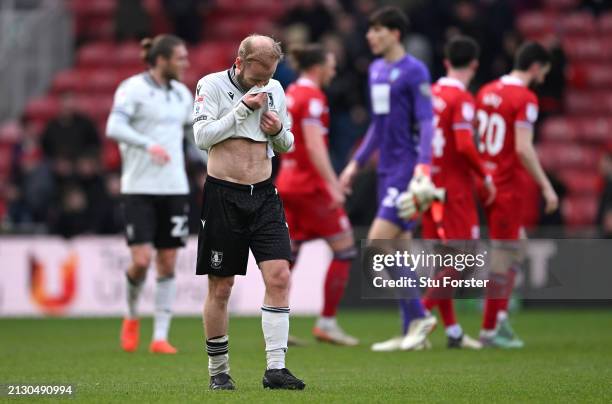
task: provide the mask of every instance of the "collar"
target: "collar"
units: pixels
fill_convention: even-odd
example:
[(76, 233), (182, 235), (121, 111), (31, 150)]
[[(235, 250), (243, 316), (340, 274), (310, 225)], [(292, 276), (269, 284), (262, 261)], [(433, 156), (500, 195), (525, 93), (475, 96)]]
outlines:
[(234, 63), (231, 68), (227, 70), (229, 80), (240, 92), (244, 93), (248, 92), (241, 87), (236, 77), (236, 71), (235, 73), (236, 66)]
[(296, 82), (296, 84), (303, 86), (315, 88), (319, 88), (315, 82), (310, 79), (306, 77), (300, 77)]
[[(159, 83), (158, 84), (149, 71), (145, 71), (144, 74), (144, 78), (145, 82), (146, 82), (153, 87), (159, 89), (164, 89)], [(173, 88), (170, 81), (169, 81), (165, 89), (166, 90), (173, 90)]]
[(456, 87), (462, 90), (465, 90), (465, 87), (463, 83), (459, 80), (455, 78), (447, 77), (443, 77), (439, 79), (437, 83), (440, 85), (445, 86)]
[(525, 83), (523, 81), (516, 77), (508, 75), (505, 75), (500, 78), (500, 80), (503, 84), (510, 85), (515, 85), (525, 87)]

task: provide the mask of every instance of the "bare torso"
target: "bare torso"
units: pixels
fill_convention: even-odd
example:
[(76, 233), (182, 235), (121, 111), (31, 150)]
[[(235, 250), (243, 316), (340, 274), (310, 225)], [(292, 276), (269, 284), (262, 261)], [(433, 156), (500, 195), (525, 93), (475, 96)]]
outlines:
[(229, 139), (216, 145), (210, 149), (207, 169), (208, 174), (216, 178), (236, 183), (251, 185), (266, 180), (271, 176), (272, 168), (271, 161), (267, 156), (267, 143), (261, 142), (255, 142), (244, 139)]

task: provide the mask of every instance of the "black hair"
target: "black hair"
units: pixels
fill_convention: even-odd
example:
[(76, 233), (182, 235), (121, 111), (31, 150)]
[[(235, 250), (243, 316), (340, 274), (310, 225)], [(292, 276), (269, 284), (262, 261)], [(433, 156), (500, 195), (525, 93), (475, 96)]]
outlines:
[(322, 64), (326, 61), (326, 52), (322, 45), (316, 44), (307, 44), (294, 46), (289, 50), (291, 63), (292, 63), (297, 71), (304, 71), (315, 65)]
[(444, 53), (445, 57), (453, 68), (463, 68), (468, 66), (473, 60), (478, 60), (480, 53), (480, 48), (476, 41), (471, 37), (459, 35), (452, 38), (444, 47)]
[(155, 66), (158, 56), (162, 56), (166, 59), (171, 59), (174, 47), (185, 44), (183, 40), (176, 36), (168, 34), (161, 34), (163, 35), (158, 35), (152, 39), (150, 38), (144, 38), (141, 42), (142, 51), (141, 56), (144, 62), (151, 66)]
[(380, 26), (385, 27), (391, 30), (399, 30), (400, 34), (400, 41), (403, 40), (408, 31), (409, 21), (405, 13), (399, 8), (391, 6), (385, 6), (373, 12), (369, 18), (369, 26)]
[(529, 41), (520, 46), (515, 56), (514, 63), (514, 69), (521, 71), (527, 71), (534, 63), (538, 63), (542, 65), (551, 64), (551, 56), (547, 49), (539, 43)]

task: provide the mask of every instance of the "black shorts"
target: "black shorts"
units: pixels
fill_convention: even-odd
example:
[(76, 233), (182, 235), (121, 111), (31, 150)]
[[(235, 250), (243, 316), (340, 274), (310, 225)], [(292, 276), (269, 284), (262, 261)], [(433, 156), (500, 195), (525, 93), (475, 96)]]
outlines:
[(246, 275), (249, 247), (258, 263), (269, 260), (283, 259), (289, 261), (291, 257), (291, 251), (289, 233), (281, 200), (275, 187), (270, 179), (253, 185), (242, 185), (218, 179), (208, 176), (204, 188), (201, 219), (202, 225), (199, 232), (196, 274), (201, 275), (207, 274), (221, 276)]
[(128, 245), (132, 245), (152, 243), (155, 248), (176, 248), (185, 246), (188, 235), (189, 203), (188, 195), (158, 195), (136, 194), (124, 194), (122, 204), (125, 223), (125, 233)]

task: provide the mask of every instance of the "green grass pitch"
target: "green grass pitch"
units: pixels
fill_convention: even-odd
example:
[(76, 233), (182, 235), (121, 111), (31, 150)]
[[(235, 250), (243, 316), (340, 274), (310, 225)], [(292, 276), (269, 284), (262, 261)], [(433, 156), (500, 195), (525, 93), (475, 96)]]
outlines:
[[(179, 318), (174, 320), (170, 340), (181, 350), (177, 356), (153, 356), (147, 352), (151, 328), (150, 318), (143, 321), (141, 348), (131, 355), (121, 352), (118, 346), (119, 319), (0, 319), (0, 383), (72, 383), (77, 387), (73, 402), (118, 403), (259, 402), (362, 403), (383, 402), (467, 402), (610, 402), (612, 395), (612, 318), (608, 311), (523, 311), (514, 317), (515, 328), (528, 345), (523, 349), (514, 351), (486, 350), (480, 352), (447, 350), (441, 326), (432, 334), (433, 350), (423, 352), (371, 353), (368, 348), (371, 343), (390, 337), (398, 328), (398, 319), (394, 311), (343, 312), (339, 319), (348, 331), (362, 338), (361, 347), (349, 348), (313, 343), (306, 347), (289, 348), (288, 367), (308, 384), (305, 391), (263, 391), (261, 381), (265, 363), (259, 318), (232, 318), (230, 326), (230, 349), (231, 373), (238, 385), (235, 392), (209, 392), (206, 362), (200, 318)], [(293, 317), (292, 334), (308, 338), (313, 318)], [(477, 334), (479, 315), (459, 313), (464, 327), (472, 336)], [(49, 398), (30, 398), (12, 399), (5, 396), (0, 401), (11, 402), (55, 402)]]

